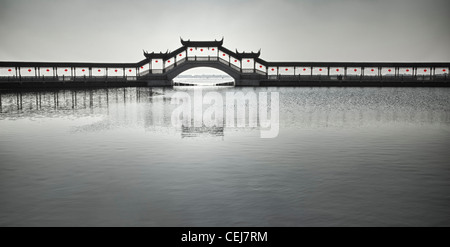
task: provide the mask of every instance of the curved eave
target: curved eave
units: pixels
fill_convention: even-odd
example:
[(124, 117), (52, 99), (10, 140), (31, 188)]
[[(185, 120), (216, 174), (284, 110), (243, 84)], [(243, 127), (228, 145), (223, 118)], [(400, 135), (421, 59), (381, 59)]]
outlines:
[(192, 41), (188, 40), (186, 41), (181, 38), (180, 37), (181, 44), (186, 47), (221, 47), (223, 44), (223, 37), (221, 41), (214, 40), (216, 41)]
[(186, 49), (185, 47), (181, 47), (171, 52), (165, 53), (145, 53), (144, 51), (144, 56), (148, 59), (160, 59), (164, 60), (164, 61), (176, 56), (181, 53), (185, 51)]
[(236, 53), (237, 57), (242, 59), (243, 58), (252, 58), (254, 59), (259, 58), (260, 54), (260, 49), (259, 51), (255, 53), (251, 52), (250, 53), (244, 52), (241, 53), (236, 50)]

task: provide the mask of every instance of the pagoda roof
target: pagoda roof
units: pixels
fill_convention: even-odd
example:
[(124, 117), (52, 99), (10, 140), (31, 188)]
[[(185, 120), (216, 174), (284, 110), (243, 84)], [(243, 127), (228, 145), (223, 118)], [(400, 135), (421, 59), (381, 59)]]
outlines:
[(261, 52), (261, 50), (260, 50), (257, 52), (256, 53), (252, 52), (238, 52), (237, 48), (235, 53), (237, 57), (241, 59), (244, 58), (258, 58), (260, 56)]
[(144, 56), (148, 59), (155, 59), (153, 58), (162, 59), (166, 59), (171, 57), (172, 55), (173, 57), (172, 52), (169, 53), (168, 49), (165, 53), (161, 52), (157, 53), (153, 52), (149, 53), (145, 51), (144, 52)]
[(222, 39), (219, 41), (216, 40), (212, 41), (190, 41), (190, 39), (186, 41), (187, 40), (183, 40), (180, 36), (180, 40), (183, 46), (188, 47), (221, 47), (223, 44), (223, 36)]

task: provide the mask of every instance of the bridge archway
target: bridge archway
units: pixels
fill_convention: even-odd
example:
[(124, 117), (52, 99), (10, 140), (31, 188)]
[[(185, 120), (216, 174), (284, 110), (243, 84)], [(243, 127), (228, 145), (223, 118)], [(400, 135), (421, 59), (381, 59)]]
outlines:
[(200, 68), (204, 67), (209, 68), (220, 70), (234, 79), (234, 85), (238, 84), (240, 80), (240, 71), (237, 70), (230, 67), (229, 66), (217, 61), (187, 61), (183, 63), (182, 63), (177, 66), (176, 66), (167, 72), (167, 78), (172, 84), (173, 86), (173, 79), (175, 79), (178, 75), (191, 69)]
[(214, 68), (201, 67), (190, 69), (181, 73), (171, 81), (173, 81), (173, 86), (188, 86), (186, 85), (193, 86), (235, 86), (235, 79), (228, 74), (220, 70)]

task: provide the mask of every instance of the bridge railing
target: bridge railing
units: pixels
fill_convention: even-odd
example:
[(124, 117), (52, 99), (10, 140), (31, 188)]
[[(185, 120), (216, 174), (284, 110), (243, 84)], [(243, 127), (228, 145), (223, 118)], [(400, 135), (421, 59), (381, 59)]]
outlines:
[(163, 73), (163, 69), (152, 69), (151, 75), (152, 74), (162, 74)]
[(229, 61), (219, 57), (219, 62), (220, 62), (226, 65), (230, 65), (230, 62)]
[(238, 71), (241, 71), (241, 68), (237, 66), (230, 63), (229, 66), (234, 69)]
[[(376, 75), (348, 75), (346, 76), (340, 75), (267, 75), (264, 73), (251, 73), (253, 69), (245, 69), (242, 77), (249, 78), (257, 78), (273, 80), (287, 80), (310, 81), (387, 81), (414, 81), (421, 82), (434, 81), (449, 82), (450, 78), (447, 74), (439, 75), (401, 75), (397, 76), (391, 75), (384, 75), (380, 76)], [(154, 78), (155, 76), (162, 75), (164, 70), (151, 70), (152, 73), (138, 75), (137, 77), (124, 75), (116, 76), (109, 76), (105, 75), (99, 76), (89, 76), (85, 75), (81, 76), (43, 76), (45, 75), (37, 76), (0, 76), (0, 82), (17, 82), (26, 81), (28, 82), (39, 81), (43, 82), (48, 81), (83, 81), (90, 80), (88, 81), (105, 80), (111, 81), (118, 80), (137, 80), (143, 78), (151, 77)], [(174, 66), (166, 67), (166, 71), (171, 69)], [(237, 71), (240, 68), (231, 64)]]
[(255, 73), (255, 69), (242, 69), (242, 73)]
[(176, 65), (183, 63), (186, 61), (186, 58), (183, 58), (181, 59), (177, 61), (176, 60)]
[(445, 75), (436, 75), (434, 78), (434, 80), (441, 81), (447, 81), (449, 78), (447, 74), (443, 74)]
[(218, 61), (219, 59), (219, 57), (215, 56), (188, 56), (187, 59), (189, 61)]
[(140, 76), (144, 76), (150, 73), (150, 71), (151, 70), (148, 69), (140, 71), (141, 72), (137, 74)]
[(195, 61), (208, 61), (211, 59), (208, 57), (197, 57), (196, 56)]
[(0, 82), (73, 82), (94, 81), (115, 81), (134, 80), (138, 80), (142, 78), (148, 77), (148, 75), (142, 76), (88, 76), (85, 75), (81, 76), (49, 76), (27, 77), (11, 77), (13, 76), (5, 77), (0, 77)]
[(405, 81), (418, 81), (416, 82), (438, 81), (447, 82), (450, 78), (445, 74), (443, 75), (401, 75), (397, 76), (393, 75), (384, 75), (380, 76), (376, 75), (346, 75), (348, 76), (340, 75), (279, 75), (269, 75), (265, 76), (265, 79), (272, 80), (298, 81), (396, 81), (400, 82)]
[(173, 64), (169, 66), (164, 69), (164, 72), (166, 72), (174, 68), (175, 66), (175, 64)]
[[(152, 79), (168, 71), (179, 64), (188, 61), (218, 61), (221, 63), (225, 64), (239, 72), (243, 72), (242, 76), (249, 79), (261, 78), (263, 80), (274, 80), (297, 81), (381, 81), (396, 81), (400, 82), (404, 81), (413, 82), (425, 83), (433, 81), (449, 83), (449, 74), (421, 74), (417, 75), (411, 74), (370, 75), (372, 74), (364, 75), (268, 75), (263, 71), (256, 69), (242, 69), (217, 56), (213, 56), (211, 57), (189, 57), (181, 59), (174, 64), (164, 69), (143, 70), (138, 76), (128, 76), (124, 75), (116, 76), (110, 76), (106, 75), (98, 76), (78, 75), (69, 76), (47, 75), (36, 75), (30, 76), (22, 75), (0, 76), (0, 82), (35, 82), (58, 81), (62, 82), (79, 81), (92, 81), (139, 80), (147, 78)], [(256, 77), (251, 74), (256, 74), (263, 77)]]
[(255, 72), (258, 74), (263, 75), (267, 75), (266, 72), (256, 69)]

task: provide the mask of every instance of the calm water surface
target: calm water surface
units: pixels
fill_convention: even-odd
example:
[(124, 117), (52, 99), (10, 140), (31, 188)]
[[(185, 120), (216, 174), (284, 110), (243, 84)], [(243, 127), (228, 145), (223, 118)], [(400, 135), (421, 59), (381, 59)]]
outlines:
[(279, 133), (276, 138), (262, 139), (260, 127), (188, 128), (173, 127), (171, 116), (177, 105), (170, 104), (176, 91), (194, 95), (193, 88), (130, 88), (2, 93), (0, 120), (0, 226), (450, 226), (450, 89), (431, 88), (216, 88), (203, 88), (202, 94), (215, 91), (222, 95), (231, 92), (279, 92)]

